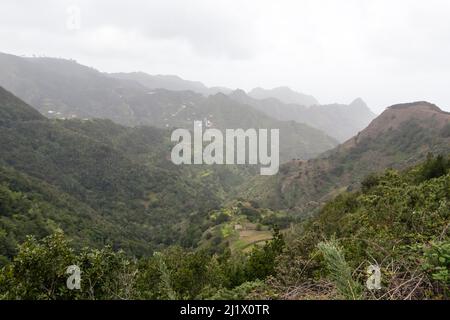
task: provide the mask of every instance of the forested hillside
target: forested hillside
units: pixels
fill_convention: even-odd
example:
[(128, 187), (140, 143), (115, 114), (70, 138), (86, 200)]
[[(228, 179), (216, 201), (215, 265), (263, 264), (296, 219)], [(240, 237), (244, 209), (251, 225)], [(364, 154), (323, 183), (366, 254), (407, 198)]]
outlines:
[[(0, 270), (0, 298), (15, 299), (259, 299), (439, 299), (448, 298), (450, 258), (449, 217), (450, 211), (450, 157), (429, 157), (425, 163), (402, 172), (389, 170), (382, 174), (370, 175), (363, 180), (361, 191), (341, 194), (327, 204), (317, 216), (282, 234), (275, 228), (273, 239), (247, 253), (226, 251), (213, 255), (204, 250), (188, 250), (177, 247), (170, 247), (152, 256), (137, 261), (107, 247), (100, 249), (74, 249), (75, 241), (71, 241), (60, 231), (41, 240), (31, 237), (21, 244), (13, 261)], [(65, 270), (71, 264), (77, 264), (82, 270), (81, 291), (67, 290)], [(381, 289), (369, 290), (365, 285), (369, 275), (366, 270), (370, 266), (380, 267)]]
[[(1, 219), (0, 256), (11, 258), (14, 252), (12, 248), (28, 234), (45, 235), (60, 227), (69, 235), (79, 240), (79, 245), (89, 244), (95, 246), (110, 244), (116, 249), (123, 249), (130, 253), (138, 255), (149, 254), (156, 248), (176, 243), (189, 247), (195, 245), (208, 225), (203, 223), (210, 210), (219, 208), (232, 187), (242, 182), (251, 169), (227, 167), (181, 167), (173, 165), (170, 159), (170, 145), (167, 131), (150, 127), (127, 128), (105, 120), (47, 120), (30, 107), (4, 90), (0, 89), (0, 111), (3, 117), (0, 123), (0, 162), (2, 203)], [(33, 227), (32, 231), (22, 227), (24, 223)]]

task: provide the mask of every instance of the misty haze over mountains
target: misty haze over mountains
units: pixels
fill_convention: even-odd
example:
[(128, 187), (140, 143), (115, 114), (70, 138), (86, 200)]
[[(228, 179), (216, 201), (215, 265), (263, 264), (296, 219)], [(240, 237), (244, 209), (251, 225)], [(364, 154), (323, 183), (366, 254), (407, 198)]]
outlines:
[[(49, 58), (24, 58), (6, 54), (0, 54), (0, 67), (5, 71), (0, 74), (0, 85), (34, 106), (46, 116), (54, 118), (107, 118), (122, 124), (131, 125), (147, 124), (165, 127), (181, 126), (189, 126), (193, 121), (207, 118), (218, 127), (263, 127), (261, 121), (266, 122), (271, 116), (272, 121), (294, 121), (320, 130), (329, 136), (341, 142), (349, 138), (365, 127), (375, 116), (360, 98), (349, 105), (336, 105), (320, 106), (315, 98), (298, 93), (284, 87), (272, 90), (255, 89), (247, 94), (241, 90), (234, 91), (224, 88), (208, 88), (200, 82), (184, 80), (176, 76), (149, 75), (144, 73), (136, 73), (106, 74), (68, 60)], [(214, 105), (216, 103), (228, 103), (232, 105), (224, 114), (225, 105), (214, 111)], [(257, 114), (266, 120), (244, 120), (250, 113)], [(318, 143), (318, 149), (311, 145), (310, 150), (326, 151), (321, 148), (322, 143)], [(293, 157), (305, 156), (305, 154), (289, 154)], [(226, 121), (224, 116), (233, 117)], [(267, 127), (277, 127), (273, 124)], [(287, 125), (281, 125), (282, 130)]]
[(248, 95), (256, 99), (262, 100), (264, 99), (275, 98), (286, 104), (294, 104), (302, 106), (309, 107), (313, 105), (319, 105), (317, 99), (312, 96), (296, 92), (291, 89), (287, 87), (280, 87), (269, 90), (262, 88), (255, 88), (250, 91)]

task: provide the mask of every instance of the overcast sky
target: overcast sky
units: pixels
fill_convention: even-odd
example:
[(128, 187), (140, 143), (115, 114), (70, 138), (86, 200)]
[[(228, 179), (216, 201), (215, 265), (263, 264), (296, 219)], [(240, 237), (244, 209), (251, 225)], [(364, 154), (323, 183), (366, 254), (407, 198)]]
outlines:
[[(203, 81), (207, 86), (224, 86), (247, 90), (259, 86), (269, 88), (280, 86), (288, 86), (295, 90), (313, 95), (322, 103), (348, 103), (357, 97), (362, 97), (376, 113), (380, 112), (387, 106), (398, 103), (427, 99), (450, 111), (450, 0), (299, 0), (291, 1), (235, 0), (177, 0), (123, 1), (101, 0), (42, 0), (38, 1), (0, 0), (0, 51), (22, 55), (40, 55), (71, 58), (102, 71), (142, 71), (152, 74), (176, 74), (187, 79)], [(80, 24), (70, 17), (76, 16), (76, 7), (80, 10)]]

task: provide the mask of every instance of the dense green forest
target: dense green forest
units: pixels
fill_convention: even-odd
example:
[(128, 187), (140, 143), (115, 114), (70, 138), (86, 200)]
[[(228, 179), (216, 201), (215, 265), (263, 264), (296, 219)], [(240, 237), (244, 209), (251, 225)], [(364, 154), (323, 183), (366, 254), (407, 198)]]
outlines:
[(48, 235), (58, 228), (63, 229), (67, 235), (75, 239), (78, 246), (89, 245), (94, 247), (111, 246), (137, 256), (148, 255), (160, 247), (177, 244), (187, 248), (194, 247), (201, 238), (203, 232), (212, 226), (214, 222), (207, 219), (211, 210), (219, 209), (234, 186), (240, 183), (256, 169), (218, 166), (204, 167), (182, 167), (173, 165), (168, 159), (171, 147), (167, 130), (147, 127), (127, 128), (106, 120), (49, 120), (5, 90), (0, 89), (1, 112), (0, 133), (0, 144), (2, 148), (0, 156), (0, 256), (2, 261), (13, 256), (15, 246), (24, 240), (26, 234)]
[[(258, 298), (287, 299), (448, 299), (450, 282), (450, 158), (430, 155), (424, 163), (401, 172), (390, 169), (381, 174), (371, 174), (364, 179), (359, 191), (342, 193), (323, 207), (319, 214), (282, 233), (275, 227), (272, 239), (246, 253), (226, 251), (213, 254), (201, 249), (189, 250), (175, 245), (147, 257), (136, 259), (110, 247), (75, 249), (72, 239), (59, 230), (46, 237), (29, 236), (18, 247), (14, 259), (0, 270), (0, 297), (8, 299), (254, 299)], [(75, 263), (82, 271), (81, 290), (67, 290), (65, 269)], [(372, 291), (365, 287), (367, 276), (366, 269), (370, 264), (381, 267), (382, 282), (381, 289)], [(19, 194), (2, 190), (8, 212), (19, 211), (27, 208), (18, 206)]]

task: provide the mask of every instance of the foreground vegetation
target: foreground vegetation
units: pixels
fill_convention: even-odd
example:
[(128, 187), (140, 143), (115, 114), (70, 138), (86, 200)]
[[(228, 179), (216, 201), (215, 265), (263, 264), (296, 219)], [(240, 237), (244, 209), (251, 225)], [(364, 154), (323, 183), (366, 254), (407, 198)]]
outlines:
[[(16, 256), (0, 270), (0, 298), (5, 299), (250, 299), (254, 298), (291, 299), (448, 299), (450, 291), (450, 159), (441, 156), (435, 157), (429, 156), (425, 163), (402, 172), (392, 170), (366, 177), (359, 191), (342, 193), (324, 206), (318, 215), (281, 234), (276, 227), (272, 239), (261, 246), (255, 246), (249, 252), (224, 250), (219, 253), (201, 249), (194, 250), (173, 246), (147, 257), (136, 259), (121, 251), (115, 251), (111, 247), (75, 249), (68, 238), (60, 231), (41, 239), (29, 237), (18, 247)], [(81, 290), (68, 290), (66, 268), (74, 264), (81, 268)], [(366, 287), (367, 269), (371, 265), (381, 268), (381, 290), (370, 290)]]
[[(368, 176), (362, 183), (361, 190), (356, 192), (345, 192), (326, 204), (318, 216), (299, 226), (297, 231), (290, 235), (289, 245), (279, 260), (276, 278), (270, 280), (271, 285), (276, 288), (280, 297), (288, 299), (332, 298), (355, 299), (365, 298), (376, 299), (439, 299), (448, 298), (450, 285), (450, 161), (442, 156), (434, 158), (430, 155), (425, 162), (404, 172), (388, 170), (383, 174)], [(378, 266), (381, 270), (381, 289), (370, 291), (365, 286), (368, 277), (367, 270), (370, 265)]]
[[(273, 239), (261, 248), (256, 248), (249, 254), (232, 255), (228, 252), (221, 255), (209, 255), (203, 251), (191, 251), (178, 247), (172, 247), (160, 253), (156, 253), (151, 257), (137, 260), (127, 257), (123, 251), (115, 252), (109, 247), (98, 249), (85, 248), (79, 251), (74, 250), (61, 231), (40, 240), (30, 236), (19, 248), (18, 253), (11, 263), (4, 267), (0, 274), (0, 297), (4, 299), (245, 299), (256, 288), (262, 289), (266, 287), (261, 280), (275, 273), (275, 259), (281, 252), (285, 242), (279, 232), (275, 231)], [(67, 277), (66, 270), (69, 265), (77, 265), (81, 270), (81, 290), (69, 290), (66, 285)]]

